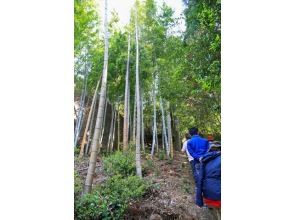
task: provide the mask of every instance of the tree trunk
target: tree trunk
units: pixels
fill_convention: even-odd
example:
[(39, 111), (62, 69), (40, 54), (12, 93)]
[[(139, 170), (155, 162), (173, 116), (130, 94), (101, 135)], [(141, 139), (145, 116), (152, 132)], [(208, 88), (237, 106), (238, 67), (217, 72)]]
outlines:
[(132, 137), (132, 141), (135, 142), (136, 138), (136, 117), (137, 113), (136, 115), (137, 109), (137, 104), (136, 106), (137, 102), (137, 96), (136, 87), (135, 90), (134, 105), (133, 120), (133, 128)]
[(144, 154), (145, 152), (145, 146), (144, 142), (145, 144), (144, 135), (145, 137), (144, 132), (144, 123), (143, 110), (143, 106), (144, 108), (143, 103), (143, 89), (141, 89), (140, 99), (140, 103), (141, 117), (141, 146), (143, 150)]
[(113, 126), (114, 118), (115, 112), (114, 114), (115, 110), (114, 108), (111, 104), (111, 120), (110, 129), (108, 137), (107, 148), (107, 152), (110, 152), (111, 140), (113, 136)]
[(93, 131), (93, 125), (96, 117), (95, 116), (97, 104), (98, 96), (98, 94), (95, 100), (94, 107), (94, 108), (91, 118), (90, 123), (89, 134), (87, 143), (86, 148), (86, 152), (85, 152), (88, 156), (89, 152), (89, 148), (92, 137)]
[(161, 127), (162, 127), (162, 132), (161, 136), (163, 137), (161, 137), (162, 149), (165, 150), (166, 148), (164, 138), (164, 136), (163, 123)]
[(117, 117), (117, 149), (119, 152), (120, 148), (120, 119), (119, 110), (119, 106), (118, 104)]
[(113, 127), (112, 138), (111, 139), (110, 152), (113, 152), (114, 141), (116, 128), (116, 124), (117, 112), (114, 107), (114, 114)]
[(106, 98), (105, 102), (105, 106), (103, 114), (103, 115), (102, 130), (100, 140), (100, 145), (102, 145), (103, 137), (104, 137), (105, 125), (105, 121), (107, 112), (107, 108), (109, 108), (106, 106), (110, 105), (111, 106), (107, 100)]
[[(129, 110), (129, 138), (128, 136), (129, 140), (128, 138), (129, 142), (130, 142), (132, 138), (132, 116)], [(129, 108), (130, 106), (130, 101), (129, 103)], [(130, 111), (130, 108), (129, 109)]]
[[(155, 79), (153, 76), (153, 94), (152, 92), (153, 96), (153, 136), (152, 145), (151, 154), (153, 157), (154, 153), (154, 150), (156, 142), (157, 135), (157, 131), (156, 114), (156, 98), (155, 83)], [(157, 152), (158, 150), (158, 144), (157, 146)]]
[(171, 123), (171, 119), (169, 107), (170, 107), (169, 104), (169, 102), (167, 102), (167, 122), (168, 138), (168, 144), (169, 146), (168, 151), (168, 155), (172, 156), (170, 157), (173, 158), (173, 147), (172, 134)]
[(136, 138), (136, 172), (138, 177), (142, 178), (142, 174), (140, 152), (140, 112), (140, 98), (139, 87), (140, 89), (139, 82), (139, 50), (138, 33), (137, 14), (137, 10), (136, 13), (136, 93), (137, 111), (137, 115)]
[(93, 114), (94, 114), (93, 109), (96, 102), (97, 97), (97, 93), (101, 79), (101, 76), (97, 84), (95, 89), (94, 94), (91, 105), (88, 117), (86, 124), (85, 130), (83, 136), (81, 144), (81, 147), (79, 156), (80, 158), (84, 156), (84, 147), (86, 140), (88, 130), (91, 119)]
[(159, 151), (159, 147), (158, 136), (157, 127), (158, 127), (156, 122), (156, 134), (155, 139), (156, 137), (155, 141), (156, 139), (156, 149), (158, 153)]
[(178, 123), (179, 123), (177, 118), (171, 111), (171, 115), (173, 124), (172, 123), (173, 127), (172, 125), (173, 129), (171, 130), (174, 131), (175, 142), (175, 146), (174, 149), (180, 151), (181, 149), (181, 143), (179, 131), (178, 127)]
[(92, 184), (96, 166), (97, 156), (101, 146), (99, 142), (100, 136), (101, 136), (102, 126), (103, 116), (105, 105), (106, 94), (107, 82), (108, 57), (108, 32), (107, 27), (108, 29), (107, 14), (107, 0), (105, 0), (105, 11), (104, 32), (105, 40), (104, 61), (101, 90), (99, 101), (98, 113), (95, 127), (93, 139), (91, 146), (91, 152), (88, 171), (87, 174), (84, 189), (84, 193), (90, 193), (92, 188)]
[(162, 140), (163, 138), (162, 142), (163, 146), (165, 143), (167, 155), (169, 156), (169, 148), (167, 136), (166, 132), (165, 117), (162, 98), (160, 96), (160, 102), (162, 114)]
[(129, 127), (129, 98), (130, 100), (129, 93), (129, 67), (130, 49), (130, 35), (129, 33), (128, 40), (128, 54), (127, 63), (126, 76), (125, 89), (125, 93), (124, 110), (124, 117), (123, 134), (123, 151), (126, 151), (128, 148)]

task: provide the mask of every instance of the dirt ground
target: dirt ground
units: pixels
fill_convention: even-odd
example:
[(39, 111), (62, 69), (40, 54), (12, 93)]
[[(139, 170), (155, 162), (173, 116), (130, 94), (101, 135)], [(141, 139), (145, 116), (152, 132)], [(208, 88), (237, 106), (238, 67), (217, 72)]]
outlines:
[(139, 201), (132, 203), (127, 211), (125, 219), (171, 219), (204, 220), (212, 220), (216, 219), (211, 211), (206, 208), (200, 208), (196, 206), (194, 202), (195, 192), (195, 186), (190, 167), (190, 165), (185, 155), (177, 152), (174, 157), (173, 161), (165, 160), (160, 160), (154, 157), (154, 171), (146, 174), (144, 178), (152, 181), (155, 186), (149, 194)]
[[(176, 152), (173, 160), (160, 160), (154, 157), (153, 162), (142, 157), (142, 163), (145, 171), (143, 175), (145, 179), (152, 182), (154, 187), (140, 200), (130, 202), (128, 210), (126, 212), (124, 219), (145, 220), (145, 219), (156, 220), (164, 219), (169, 220), (174, 219), (197, 220), (216, 220), (216, 217), (213, 211), (206, 208), (200, 208), (196, 206), (194, 201), (195, 193), (195, 187), (189, 163), (185, 154)], [(95, 185), (103, 182), (107, 177), (104, 176), (102, 170), (102, 163), (98, 158), (96, 166), (96, 175), (93, 184)], [(75, 168), (84, 179), (86, 177), (87, 169), (87, 161), (75, 162)]]

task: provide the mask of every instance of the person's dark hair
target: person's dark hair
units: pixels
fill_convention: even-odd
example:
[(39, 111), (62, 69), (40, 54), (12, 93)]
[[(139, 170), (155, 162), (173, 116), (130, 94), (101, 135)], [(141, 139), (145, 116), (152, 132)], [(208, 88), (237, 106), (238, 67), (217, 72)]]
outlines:
[(191, 138), (191, 135), (188, 133), (185, 133), (185, 137), (187, 141), (188, 140)]
[(191, 136), (199, 134), (198, 133), (198, 128), (194, 127), (193, 127), (189, 129), (189, 133)]

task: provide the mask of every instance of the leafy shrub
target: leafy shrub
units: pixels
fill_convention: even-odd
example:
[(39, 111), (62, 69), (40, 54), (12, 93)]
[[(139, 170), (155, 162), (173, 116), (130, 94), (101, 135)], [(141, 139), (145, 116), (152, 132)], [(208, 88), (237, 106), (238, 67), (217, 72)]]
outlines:
[(75, 199), (75, 218), (78, 220), (86, 220), (109, 219), (121, 219), (131, 200), (142, 197), (146, 193), (150, 186), (150, 183), (145, 183), (143, 179), (141, 179), (135, 175), (135, 157), (134, 152), (129, 151), (129, 152), (125, 154), (117, 151), (113, 155), (103, 157), (104, 172), (111, 177), (102, 185), (100, 185), (93, 189), (91, 194), (87, 194)]
[(76, 147), (74, 149), (74, 156), (78, 156), (80, 152), (80, 148)]
[(91, 194), (87, 194), (83, 196), (76, 202), (75, 209), (75, 216), (77, 220), (85, 220), (108, 219), (121, 219), (131, 199), (139, 198), (139, 197), (143, 196), (149, 187), (149, 184), (146, 184), (143, 180), (136, 176), (129, 176), (124, 178), (120, 175), (116, 175), (109, 179), (108, 179), (104, 185), (96, 187)]
[(129, 175), (135, 175), (136, 168), (135, 165), (135, 158), (134, 153), (129, 151), (130, 152), (125, 153), (118, 151), (116, 151), (116, 152), (109, 156), (103, 158), (103, 160), (104, 170), (106, 174), (111, 176), (116, 175), (121, 175), (125, 177)]
[(79, 220), (79, 219), (83, 219), (87, 220), (94, 219), (98, 218), (100, 214), (99, 203), (99, 201), (102, 201), (98, 194), (94, 193), (92, 194), (88, 194), (84, 195), (79, 199), (76, 201), (75, 202), (75, 218)]
[(136, 147), (136, 146), (135, 142), (130, 142), (128, 146), (129, 151), (135, 151)]
[(149, 170), (153, 170), (154, 166), (154, 161), (151, 159), (147, 159), (146, 161), (146, 165)]
[(106, 184), (102, 187), (102, 191), (104, 195), (108, 195), (112, 194), (124, 200), (124, 201), (128, 201), (131, 198), (137, 198), (143, 196), (146, 191), (148, 187), (148, 184), (147, 184), (141, 179), (137, 176), (129, 176), (126, 178), (122, 178), (122, 176), (121, 175), (117, 175), (107, 180)]
[(82, 192), (82, 188), (83, 184), (82, 179), (76, 171), (74, 171), (74, 194), (75, 198), (79, 196), (80, 196), (81, 192)]
[(165, 152), (161, 150), (159, 152), (159, 160), (164, 160), (165, 158)]
[(95, 191), (91, 194), (88, 194), (84, 195), (80, 198), (76, 204), (75, 209), (75, 216), (77, 220), (87, 220), (108, 219), (119, 219), (123, 214), (126, 208), (126, 204), (123, 203), (120, 199), (115, 196), (111, 195), (103, 196), (100, 191)]

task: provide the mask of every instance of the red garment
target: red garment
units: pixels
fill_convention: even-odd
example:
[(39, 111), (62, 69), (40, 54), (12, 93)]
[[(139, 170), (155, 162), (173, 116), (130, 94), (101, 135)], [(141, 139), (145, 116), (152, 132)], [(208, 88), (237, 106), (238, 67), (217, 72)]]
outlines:
[(212, 200), (204, 198), (203, 197), (204, 202), (208, 207), (215, 208), (220, 208), (221, 206), (221, 201)]
[(213, 141), (214, 139), (212, 135), (208, 135), (207, 138), (208, 141)]

